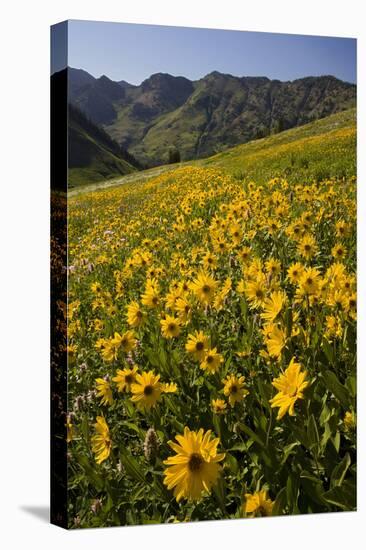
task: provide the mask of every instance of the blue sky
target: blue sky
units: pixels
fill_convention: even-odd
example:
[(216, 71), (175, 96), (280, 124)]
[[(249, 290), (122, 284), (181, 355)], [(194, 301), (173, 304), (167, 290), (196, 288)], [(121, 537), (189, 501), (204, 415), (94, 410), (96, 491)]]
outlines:
[(164, 72), (174, 75), (181, 75), (195, 80), (214, 70), (239, 76), (265, 76), (282, 80), (291, 80), (305, 76), (330, 74), (350, 82), (356, 82), (356, 39), (342, 38), (203, 29), (82, 21), (71, 20), (68, 26), (68, 64), (72, 67), (84, 69), (96, 77), (105, 74), (113, 80), (125, 80), (134, 84), (139, 84), (153, 73)]

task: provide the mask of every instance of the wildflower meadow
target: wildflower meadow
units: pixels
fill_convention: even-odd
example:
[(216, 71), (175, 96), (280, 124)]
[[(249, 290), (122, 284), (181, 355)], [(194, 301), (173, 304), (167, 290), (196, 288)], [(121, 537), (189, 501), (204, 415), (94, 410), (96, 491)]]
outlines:
[(68, 202), (68, 411), (67, 418), (68, 464), (68, 510), (71, 527), (89, 527), (347, 511), (356, 508), (356, 224), (355, 177), (330, 177), (317, 182), (311, 177), (292, 184), (283, 176), (260, 182), (228, 174), (216, 168), (184, 166), (150, 179), (71, 196)]

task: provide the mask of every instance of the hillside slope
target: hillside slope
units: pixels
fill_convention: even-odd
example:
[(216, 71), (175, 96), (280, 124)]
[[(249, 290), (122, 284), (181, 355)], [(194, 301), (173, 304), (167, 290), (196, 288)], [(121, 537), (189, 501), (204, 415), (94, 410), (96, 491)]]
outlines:
[(285, 177), (291, 182), (301, 182), (304, 177), (320, 181), (329, 177), (348, 177), (356, 175), (356, 109), (350, 109), (297, 128), (294, 128), (266, 138), (255, 140), (202, 160), (196, 162), (196, 164), (221, 168), (222, 170), (239, 178), (252, 179), (256, 181), (263, 182), (276, 176)]
[(137, 169), (133, 157), (123, 150), (101, 129), (92, 123), (79, 111), (76, 108), (69, 106), (69, 124), (68, 128), (69, 134), (68, 146), (69, 150), (68, 158), (69, 162), (68, 180), (69, 188), (100, 181), (118, 176), (132, 173)]
[(283, 82), (262, 77), (240, 77), (214, 72), (197, 81), (161, 73), (154, 74), (136, 87), (122, 81), (114, 82), (105, 76), (96, 79), (84, 71), (69, 68), (70, 100), (98, 124), (102, 125), (117, 142), (130, 151), (143, 163), (150, 166), (167, 162), (168, 151), (171, 145), (179, 149), (183, 161), (205, 157), (250, 140), (308, 123), (355, 106), (356, 86), (339, 80), (332, 76), (308, 77), (288, 82)]
[[(318, 181), (328, 177), (350, 177), (356, 175), (356, 112), (354, 108), (348, 110), (279, 134), (238, 146), (208, 158), (171, 165), (166, 165), (138, 172), (113, 180), (99, 183), (82, 188), (82, 192), (126, 184), (139, 184), (167, 172), (173, 172), (181, 166), (198, 166), (218, 168), (224, 172), (240, 179), (253, 180), (259, 183), (264, 183), (275, 176), (284, 177), (291, 183), (300, 183), (306, 179)], [(79, 189), (72, 193), (79, 193)]]

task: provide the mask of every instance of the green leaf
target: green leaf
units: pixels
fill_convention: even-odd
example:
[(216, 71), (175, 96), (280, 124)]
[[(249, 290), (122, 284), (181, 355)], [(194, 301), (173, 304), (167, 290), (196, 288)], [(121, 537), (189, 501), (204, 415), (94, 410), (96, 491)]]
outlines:
[(348, 390), (350, 394), (353, 398), (356, 396), (356, 377), (353, 375), (347, 377), (345, 385)]
[(324, 450), (330, 437), (331, 437), (331, 432), (328, 421), (326, 422), (324, 426), (324, 431), (321, 439), (321, 443), (320, 445), (322, 450)]
[(332, 364), (334, 363), (334, 356), (333, 349), (329, 342), (324, 338), (322, 344), (322, 348), (324, 352), (329, 363)]
[(258, 389), (259, 391), (259, 395), (262, 399), (267, 408), (270, 409), (270, 406), (269, 401), (271, 397), (273, 387), (269, 384), (264, 384), (262, 380), (258, 377), (257, 382)]
[(314, 415), (312, 414), (309, 419), (307, 429), (307, 434), (309, 442), (309, 447), (312, 449), (319, 446), (319, 435), (317, 426)]
[(349, 453), (346, 453), (340, 463), (336, 466), (332, 472), (331, 477), (330, 484), (331, 488), (338, 486), (341, 486), (343, 482), (348, 469), (351, 463), (351, 459)]
[(160, 362), (158, 357), (156, 353), (152, 350), (149, 349), (145, 350), (145, 354), (147, 357), (150, 364), (155, 367), (159, 367), (160, 366)]
[(81, 465), (88, 479), (95, 488), (99, 491), (103, 490), (104, 485), (104, 481), (102, 478), (90, 463), (87, 457), (83, 455), (79, 455), (77, 459), (80, 466)]
[(292, 433), (295, 438), (303, 445), (308, 449), (310, 445), (308, 439), (307, 432), (303, 429), (298, 426), (294, 425), (291, 428)]
[(289, 513), (294, 513), (298, 512), (297, 505), (299, 486), (299, 477), (291, 474), (287, 480), (286, 488), (287, 502), (289, 506)]
[(224, 479), (222, 475), (220, 475), (217, 483), (216, 484), (213, 488), (213, 492), (218, 503), (224, 515), (225, 513), (226, 515), (226, 506), (225, 501), (226, 503), (225, 492), (225, 484)]
[(335, 437), (331, 437), (331, 440), (338, 454), (340, 447), (340, 433), (338, 430), (334, 436)]
[(82, 420), (80, 427), (81, 431), (85, 441), (89, 446), (89, 422), (87, 416), (85, 415)]
[(129, 428), (135, 432), (142, 438), (146, 437), (145, 436), (145, 432), (134, 423), (132, 422), (125, 421), (124, 424), (125, 426)]
[(264, 443), (258, 435), (252, 430), (249, 427), (242, 423), (239, 423), (239, 428), (255, 442), (259, 444), (261, 447), (265, 447), (265, 445)]
[(294, 450), (296, 447), (300, 445), (300, 443), (298, 442), (294, 442), (284, 447), (283, 452), (283, 456), (281, 460), (281, 465), (284, 465), (290, 455), (294, 454), (295, 451)]
[(235, 457), (229, 453), (226, 453), (225, 462), (226, 465), (232, 474), (236, 475), (239, 469), (238, 463)]
[(322, 496), (325, 501), (345, 511), (355, 510), (356, 506), (356, 489), (355, 484), (349, 481), (345, 481), (341, 486), (337, 486), (324, 493)]
[(146, 482), (145, 477), (139, 464), (135, 458), (131, 455), (130, 455), (125, 451), (121, 451), (120, 454), (122, 463), (125, 468), (126, 472), (129, 476), (133, 478), (137, 481), (144, 483)]
[(350, 398), (349, 393), (346, 387), (342, 384), (340, 382), (334, 372), (327, 370), (322, 373), (324, 379), (327, 387), (334, 395), (339, 402), (346, 408), (350, 405)]
[(324, 506), (324, 501), (322, 497), (323, 491), (324, 493), (324, 488), (321, 480), (310, 473), (306, 471), (301, 471), (300, 477), (301, 485), (302, 489), (311, 500), (316, 503)]
[(275, 516), (282, 515), (287, 503), (287, 488), (283, 487), (278, 493), (276, 497), (272, 512), (272, 515)]

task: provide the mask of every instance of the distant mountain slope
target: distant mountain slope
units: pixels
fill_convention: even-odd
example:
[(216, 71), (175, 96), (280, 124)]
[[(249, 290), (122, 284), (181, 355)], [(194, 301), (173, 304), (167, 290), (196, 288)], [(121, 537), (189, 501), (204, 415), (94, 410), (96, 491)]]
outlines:
[(329, 178), (348, 178), (356, 175), (356, 109), (350, 109), (283, 132), (278, 134), (239, 145), (210, 157), (195, 162), (195, 164), (207, 167), (216, 167), (240, 179), (252, 180), (260, 183), (264, 183), (273, 177), (284, 177), (291, 183), (300, 183), (304, 181), (319, 181)]
[(356, 109), (349, 109), (310, 123), (265, 138), (252, 141), (232, 148), (207, 158), (180, 163), (161, 166), (137, 172), (123, 177), (116, 182), (112, 180), (89, 185), (72, 191), (72, 195), (122, 184), (135, 185), (166, 173), (171, 173), (173, 179), (176, 170), (188, 166), (214, 167), (242, 181), (254, 181), (258, 184), (264, 184), (274, 177), (286, 178), (290, 185), (313, 181), (317, 182), (329, 178), (348, 178), (356, 175)]
[(70, 101), (81, 109), (95, 122), (102, 125), (113, 138), (145, 164), (154, 165), (167, 162), (169, 147), (179, 148), (182, 160), (205, 157), (241, 143), (307, 123), (354, 106), (356, 98), (356, 86), (339, 80), (332, 76), (308, 77), (289, 82), (283, 82), (262, 77), (238, 77), (214, 72), (197, 81), (193, 82), (186, 78), (160, 73), (153, 75), (138, 86), (131, 85), (124, 81), (114, 82), (104, 76), (97, 79), (80, 70), (69, 69)]
[(131, 173), (136, 170), (136, 163), (133, 157), (121, 149), (117, 143), (113, 141), (106, 132), (87, 119), (83, 113), (73, 106), (69, 106), (68, 132), (68, 165), (69, 169), (68, 174), (68, 182), (70, 188), (77, 186), (95, 182)]

